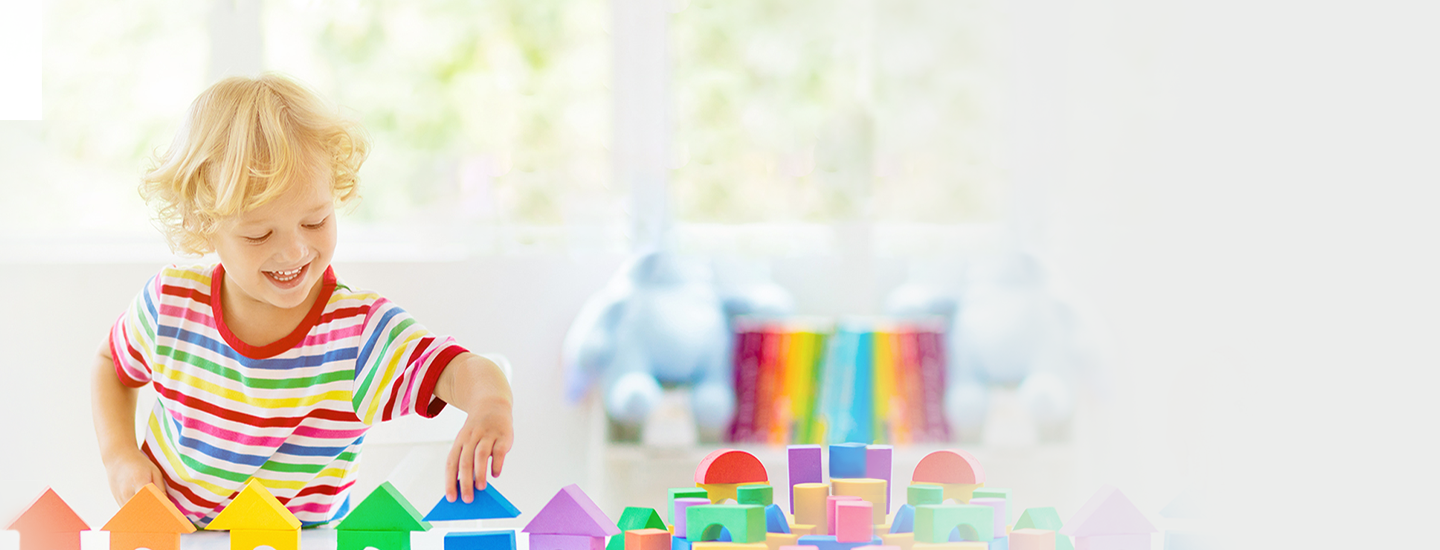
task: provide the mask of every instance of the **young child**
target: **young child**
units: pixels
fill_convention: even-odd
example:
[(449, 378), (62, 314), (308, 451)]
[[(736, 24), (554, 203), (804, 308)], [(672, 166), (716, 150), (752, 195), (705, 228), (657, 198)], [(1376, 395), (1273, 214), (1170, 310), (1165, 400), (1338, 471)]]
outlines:
[[(93, 378), (94, 421), (112, 493), (121, 504), (149, 482), (163, 488), (187, 518), (204, 527), (252, 477), (259, 480), (305, 524), (329, 522), (346, 513), (348, 492), (357, 478), (363, 436), (371, 425), (411, 413), (433, 418), (449, 403), (469, 414), (449, 453), (446, 469), (447, 499), (470, 501), (489, 475), (499, 476), (513, 438), (510, 388), (498, 365), (459, 346), (452, 338), (431, 334), (400, 307), (375, 293), (352, 288), (337, 280), (330, 265), (337, 239), (336, 208), (356, 198), (357, 173), (369, 149), (360, 127), (341, 118), (310, 91), (283, 77), (265, 75), (257, 79), (230, 78), (213, 85), (195, 100), (171, 148), (145, 177), (141, 193), (154, 205), (173, 250), (191, 254), (217, 253), (219, 264), (167, 267), (149, 281), (111, 331), (100, 350)], [(137, 388), (150, 383), (159, 395), (138, 448), (134, 425)]]

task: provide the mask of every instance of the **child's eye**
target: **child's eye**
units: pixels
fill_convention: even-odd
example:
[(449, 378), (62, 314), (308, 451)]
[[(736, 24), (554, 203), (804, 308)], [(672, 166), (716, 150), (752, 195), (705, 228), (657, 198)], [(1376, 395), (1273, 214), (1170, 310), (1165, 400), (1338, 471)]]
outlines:
[(318, 229), (324, 227), (327, 222), (329, 218), (328, 217), (318, 222), (310, 224), (304, 224), (304, 227), (311, 229)]
[(246, 236), (242, 238), (247, 241), (251, 243), (258, 244), (264, 242), (269, 237), (271, 233), (267, 232), (267, 233), (258, 237), (252, 237)]

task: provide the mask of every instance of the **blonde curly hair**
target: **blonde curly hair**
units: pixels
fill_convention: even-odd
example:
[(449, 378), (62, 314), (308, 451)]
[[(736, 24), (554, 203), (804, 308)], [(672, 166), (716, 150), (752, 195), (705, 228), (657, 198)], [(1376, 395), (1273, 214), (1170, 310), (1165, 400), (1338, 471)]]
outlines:
[(284, 193), (292, 183), (305, 177), (324, 177), (327, 167), (337, 205), (343, 206), (358, 197), (358, 171), (369, 153), (369, 140), (358, 123), (344, 118), (312, 91), (284, 76), (267, 73), (256, 78), (230, 77), (211, 86), (193, 102), (169, 150), (153, 158), (153, 166), (143, 177), (139, 194), (156, 209), (156, 219), (173, 252), (198, 256), (213, 251), (211, 241), (220, 220), (252, 210)]

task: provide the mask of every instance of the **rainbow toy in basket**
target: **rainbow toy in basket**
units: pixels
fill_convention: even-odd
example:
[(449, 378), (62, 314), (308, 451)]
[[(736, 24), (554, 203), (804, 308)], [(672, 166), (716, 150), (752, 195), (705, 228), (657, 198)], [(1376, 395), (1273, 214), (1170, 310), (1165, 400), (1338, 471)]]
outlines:
[[(559, 490), (522, 530), (534, 550), (1149, 550), (1155, 527), (1116, 487), (1104, 487), (1063, 525), (1055, 508), (1026, 508), (1011, 526), (1011, 490), (985, 487), (985, 474), (976, 457), (963, 450), (939, 450), (926, 455), (913, 470), (904, 503), (890, 503), (893, 449), (884, 445), (838, 444), (830, 446), (798, 445), (787, 447), (789, 512), (774, 503), (774, 489), (764, 465), (750, 452), (720, 449), (703, 458), (694, 473), (694, 487), (671, 488), (664, 517), (652, 508), (627, 507), (615, 523), (574, 483)], [(431, 529), (431, 522), (519, 517), (520, 513), (491, 483), (469, 503), (440, 501), (423, 518), (397, 489), (385, 482), (336, 525), (338, 550), (411, 550), (411, 533)], [(300, 522), (261, 483), (248, 482), (206, 529), (230, 531), (230, 550), (300, 550)], [(179, 550), (181, 535), (195, 531), (160, 489), (150, 484), (134, 496), (102, 529), (110, 533), (110, 550)], [(80, 532), (90, 528), (53, 490), (48, 489), (6, 528), (20, 532), (21, 550), (80, 550)], [(514, 530), (449, 531), (444, 538), (444, 550), (515, 550), (517, 534)], [(823, 458), (828, 450), (828, 477)]]

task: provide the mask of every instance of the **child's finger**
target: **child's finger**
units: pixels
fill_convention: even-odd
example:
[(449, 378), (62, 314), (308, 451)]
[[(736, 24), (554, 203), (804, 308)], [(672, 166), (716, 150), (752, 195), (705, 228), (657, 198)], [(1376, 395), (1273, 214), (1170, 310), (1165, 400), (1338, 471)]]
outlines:
[(487, 438), (480, 441), (476, 448), (473, 465), (475, 478), (475, 488), (478, 490), (484, 490), (486, 485), (486, 475), (488, 468), (490, 459), (491, 449), (493, 442)]
[(504, 459), (509, 449), (509, 444), (507, 439), (502, 439), (497, 441), (493, 447), (492, 454), (492, 466), (491, 473), (493, 477), (499, 477), (502, 471)]
[(459, 497), (457, 481), (458, 477), (458, 468), (460, 452), (460, 442), (457, 441), (448, 454), (446, 465), (445, 477), (446, 487), (445, 491), (447, 502), (453, 502)]
[(459, 460), (459, 482), (461, 499), (467, 504), (473, 502), (474, 496), (474, 470), (473, 466), (474, 454), (474, 446), (466, 443), (462, 448)]

